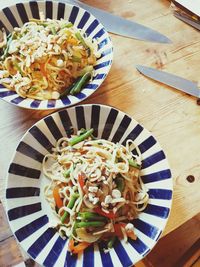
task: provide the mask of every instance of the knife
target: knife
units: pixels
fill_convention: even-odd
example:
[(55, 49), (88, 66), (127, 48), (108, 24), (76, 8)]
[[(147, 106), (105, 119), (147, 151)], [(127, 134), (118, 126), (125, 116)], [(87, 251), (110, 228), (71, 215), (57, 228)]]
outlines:
[(137, 23), (109, 13), (103, 10), (93, 7), (90, 6), (77, 0), (68, 0), (67, 2), (76, 4), (77, 5), (83, 8), (88, 11), (96, 17), (105, 27), (109, 32), (126, 37), (127, 37), (140, 40), (161, 43), (172, 43), (172, 42), (169, 38), (158, 32), (152, 29)]
[(152, 68), (140, 65), (136, 65), (136, 69), (141, 73), (146, 76), (152, 79), (165, 84), (169, 86), (177, 89), (186, 93), (194, 96), (198, 98), (200, 97), (200, 90), (199, 90), (197, 82), (193, 82), (191, 81), (167, 72), (162, 71)]
[(200, 22), (198, 22), (195, 20), (191, 18), (188, 18), (188, 17), (177, 12), (174, 12), (174, 16), (184, 22), (190, 25), (198, 30), (200, 30)]

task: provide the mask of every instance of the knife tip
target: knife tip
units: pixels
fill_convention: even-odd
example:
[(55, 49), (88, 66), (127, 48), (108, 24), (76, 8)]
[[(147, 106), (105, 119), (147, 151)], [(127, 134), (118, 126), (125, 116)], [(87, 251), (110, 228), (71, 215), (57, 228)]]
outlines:
[(141, 65), (135, 65), (135, 67), (141, 74), (141, 69), (144, 67)]

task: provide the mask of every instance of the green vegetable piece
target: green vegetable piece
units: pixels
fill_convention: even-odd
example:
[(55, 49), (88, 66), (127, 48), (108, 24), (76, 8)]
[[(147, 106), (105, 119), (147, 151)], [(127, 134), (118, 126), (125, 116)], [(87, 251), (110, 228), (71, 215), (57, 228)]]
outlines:
[(72, 146), (78, 143), (83, 141), (90, 136), (91, 136), (92, 132), (93, 134), (94, 129), (93, 128), (91, 129), (86, 132), (85, 133), (73, 138), (69, 141), (69, 145)]
[(38, 88), (33, 86), (34, 87), (32, 87), (28, 90), (28, 94), (29, 92), (30, 94), (35, 92)]
[(67, 24), (62, 25), (61, 29), (68, 28), (70, 28), (74, 25), (70, 22)]
[(20, 72), (21, 76), (23, 73), (18, 63), (14, 62), (13, 66), (14, 64), (14, 67)]
[(51, 29), (53, 35), (56, 35), (56, 29), (53, 25)]
[(79, 93), (84, 86), (88, 83), (91, 78), (91, 74), (92, 73), (88, 72), (86, 73), (79, 79), (78, 80), (74, 85), (72, 89), (70, 90), (70, 94), (73, 95), (75, 95)]
[(79, 212), (78, 215), (78, 217), (80, 217), (84, 220), (88, 221), (92, 220), (97, 221), (107, 221), (107, 218), (98, 214), (94, 212)]
[(123, 192), (125, 186), (125, 182), (123, 177), (119, 176), (117, 176), (115, 180), (116, 186), (117, 184), (117, 189), (121, 192)]
[(115, 237), (114, 235), (109, 241), (107, 245), (108, 248), (112, 248), (114, 244), (117, 239), (116, 235)]
[(132, 159), (129, 159), (128, 161), (130, 166), (134, 167), (135, 168), (139, 169), (142, 167), (138, 164), (137, 163), (137, 162)]
[(63, 175), (66, 179), (67, 178), (70, 176), (71, 170), (72, 169), (69, 169), (65, 171), (64, 170)]
[[(79, 195), (80, 194), (76, 193), (72, 195), (70, 200), (67, 206), (67, 208), (72, 209), (75, 203), (75, 202), (79, 196)], [(61, 222), (64, 223), (64, 222), (69, 215), (69, 214), (66, 210), (61, 218)]]
[(75, 35), (76, 37), (86, 49), (89, 48), (82, 36), (80, 32), (76, 32)]
[(10, 33), (7, 37), (7, 45), (4, 51), (4, 54), (2, 55), (2, 59), (5, 59), (8, 54), (8, 52), (10, 44), (14, 37), (15, 33), (11, 34)]
[(76, 62), (80, 63), (81, 62), (81, 58), (76, 56), (72, 56), (72, 62)]
[(93, 227), (101, 227), (105, 225), (105, 222), (99, 221), (90, 221), (88, 222), (76, 222), (76, 228), (80, 228), (84, 227), (82, 228)]
[(81, 70), (80, 75), (81, 76), (82, 76), (88, 72), (92, 73), (93, 71), (94, 70), (92, 65), (89, 65), (85, 67)]

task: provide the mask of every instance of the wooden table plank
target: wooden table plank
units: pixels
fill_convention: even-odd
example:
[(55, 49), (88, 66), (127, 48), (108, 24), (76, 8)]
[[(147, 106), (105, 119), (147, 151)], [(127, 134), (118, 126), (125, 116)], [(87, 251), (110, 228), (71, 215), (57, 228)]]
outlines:
[[(146, 25), (166, 35), (174, 42), (170, 45), (150, 43), (121, 37), (122, 36), (111, 35), (114, 47), (114, 59), (112, 68), (107, 78), (101, 87), (87, 100), (81, 103), (97, 103), (109, 105), (116, 107), (132, 116), (152, 133), (160, 143), (167, 155), (172, 170), (174, 185), (174, 198), (173, 205), (169, 221), (163, 235), (165, 235), (178, 227), (196, 215), (199, 211), (200, 194), (197, 190), (200, 186), (200, 144), (199, 140), (200, 134), (200, 126), (199, 122), (200, 114), (200, 107), (196, 105), (195, 98), (158, 83), (152, 81), (144, 77), (136, 71), (134, 65), (141, 64), (154, 67), (168, 71), (189, 79), (198, 81), (199, 73), (200, 52), (199, 45), (200, 40), (199, 32), (178, 20), (172, 14), (169, 1), (151, 0), (147, 0), (134, 1), (136, 0), (122, 1), (118, 0), (112, 1), (88, 0), (87, 3), (106, 10), (114, 14), (119, 15)], [(5, 184), (5, 180), (10, 160), (15, 149), (20, 139), (29, 127), (52, 111), (36, 111), (21, 109), (2, 101), (0, 103), (0, 137), (1, 141), (0, 146), (0, 165), (1, 169), (0, 186), (0, 197), (4, 202)], [(196, 178), (193, 183), (187, 182), (188, 175), (192, 175)], [(9, 0), (2, 3), (2, 5), (7, 5), (15, 0)]]

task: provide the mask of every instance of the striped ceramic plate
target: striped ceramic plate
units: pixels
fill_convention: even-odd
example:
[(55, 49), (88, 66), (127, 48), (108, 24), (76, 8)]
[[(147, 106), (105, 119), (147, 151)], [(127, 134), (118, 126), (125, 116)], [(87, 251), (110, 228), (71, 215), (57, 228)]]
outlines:
[(67, 96), (61, 100), (42, 100), (44, 101), (29, 99), (30, 98), (25, 99), (16, 94), (14, 91), (10, 91), (0, 84), (0, 98), (10, 103), (24, 108), (35, 109), (54, 109), (66, 107), (76, 104), (90, 96), (102, 83), (106, 77), (111, 67), (113, 56), (113, 49), (112, 44), (107, 32), (101, 23), (90, 13), (79, 7), (65, 3), (49, 1), (31, 1), (29, 2), (19, 3), (15, 5), (5, 8), (0, 12), (0, 29), (5, 27), (7, 33), (12, 32), (14, 27), (20, 27), (31, 18), (39, 19), (39, 13), (43, 12), (46, 18), (60, 19), (63, 18), (70, 21), (77, 27), (84, 30), (87, 34), (89, 36), (98, 40), (99, 51), (101, 52), (101, 56), (94, 67), (96, 74), (92, 81), (87, 84), (80, 93), (75, 96)]
[[(141, 259), (153, 248), (161, 234), (166, 224), (170, 211), (172, 199), (172, 178), (166, 157), (161, 147), (153, 136), (132, 118), (117, 109), (102, 105), (81, 105), (54, 113), (36, 123), (23, 137), (17, 148), (10, 166), (7, 180), (6, 201), (7, 213), (11, 228), (22, 247), (27, 251), (30, 256), (43, 266), (56, 266), (60, 267), (65, 266), (71, 267), (72, 266), (97, 267), (130, 266)], [(47, 180), (41, 172), (41, 163), (45, 154), (50, 152), (56, 141), (60, 138), (70, 133), (71, 125), (74, 129), (87, 128), (95, 128), (94, 133), (97, 137), (107, 139), (116, 142), (125, 143), (127, 139), (132, 139), (141, 151), (142, 155), (142, 166), (141, 175), (142, 179), (149, 191), (150, 200), (146, 208), (133, 223), (135, 227), (135, 231), (138, 237), (135, 241), (129, 239), (127, 244), (123, 241), (118, 241), (110, 252), (106, 253), (103, 251), (104, 243), (96, 244), (86, 249), (82, 255), (76, 256), (72, 256), (67, 250), (68, 244), (68, 240), (63, 240), (56, 231), (48, 226), (49, 218), (53, 216), (49, 206), (44, 197), (43, 190)]]

